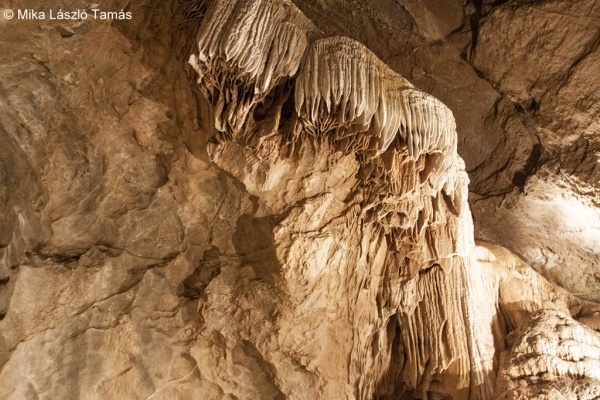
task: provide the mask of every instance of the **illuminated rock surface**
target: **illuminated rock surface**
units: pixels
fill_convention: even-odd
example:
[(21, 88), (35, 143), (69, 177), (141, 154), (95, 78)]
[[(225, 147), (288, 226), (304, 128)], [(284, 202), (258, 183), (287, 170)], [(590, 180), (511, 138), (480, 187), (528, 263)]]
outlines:
[[(594, 74), (600, 36), (594, 2), (497, 2), (478, 9), (472, 4), (426, 0), (368, 2), (263, 0), (218, 0), (205, 2), (140, 1), (127, 6), (134, 17), (129, 21), (0, 21), (0, 73), (0, 398), (5, 399), (347, 399), (427, 399), (556, 398), (593, 398), (599, 396), (600, 306), (585, 300), (599, 300), (598, 240), (600, 229), (597, 195), (598, 74)], [(38, 2), (20, 1), (10, 7), (39, 8)], [(123, 5), (107, 1), (103, 8), (117, 11)], [(76, 1), (73, 8), (90, 6)]]

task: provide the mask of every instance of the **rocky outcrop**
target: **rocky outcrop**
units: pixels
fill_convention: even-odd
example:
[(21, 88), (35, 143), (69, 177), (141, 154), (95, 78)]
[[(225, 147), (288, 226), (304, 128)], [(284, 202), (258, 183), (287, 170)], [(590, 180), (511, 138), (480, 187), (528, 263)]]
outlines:
[[(315, 319), (292, 318), (297, 309), (314, 309), (314, 296), (323, 296), (338, 308), (327, 312), (329, 318), (316, 317), (327, 327), (318, 340), (328, 346), (314, 348), (312, 341), (300, 341), (302, 359), (315, 361), (306, 366), (309, 371), (328, 371), (309, 397), (325, 396), (371, 398), (413, 393), (421, 397), (489, 398), (493, 392), (496, 350), (509, 329), (496, 317), (502, 307), (509, 325), (533, 311), (555, 303), (546, 299), (554, 290), (549, 284), (529, 293), (515, 292), (502, 282), (518, 279), (503, 266), (479, 268), (473, 258), (470, 218), (464, 199), (467, 180), (457, 156), (453, 116), (440, 102), (416, 90), (412, 84), (389, 69), (365, 47), (342, 36), (311, 41), (293, 85), (294, 98), (285, 90), (275, 91), (269, 105), (282, 113), (265, 122), (244, 118), (243, 134), (226, 127), (220, 137), (234, 139), (217, 143), (209, 154), (215, 163), (241, 181), (256, 201), (259, 214), (284, 215), (274, 236), (274, 261), (282, 268), (292, 302), (280, 313), (285, 316), (276, 330), (297, 319), (295, 328), (284, 328), (285, 335), (303, 336), (300, 332), (319, 331)], [(212, 65), (233, 75), (224, 79), (235, 82), (237, 73), (245, 74), (236, 57), (217, 47), (214, 58), (192, 57), (192, 63), (200, 74), (199, 83), (205, 86), (203, 74), (213, 75)], [(322, 181), (302, 160), (313, 160), (335, 176), (346, 170), (335, 186), (326, 178), (324, 188), (334, 190), (335, 198), (316, 193)], [(218, 25), (209, 10), (206, 22), (216, 37), (229, 30), (229, 20)], [(328, 265), (354, 266), (331, 277)], [(349, 366), (339, 371), (328, 362), (347, 358)], [(565, 294), (556, 307), (578, 304), (577, 300)], [(293, 101), (295, 112), (283, 118), (283, 109)], [(334, 279), (337, 289), (333, 294), (326, 287)], [(256, 9), (267, 7), (262, 1), (256, 1)], [(312, 271), (307, 282), (301, 271)], [(331, 223), (318, 222), (325, 214)], [(262, 30), (260, 23), (253, 22), (252, 28)], [(200, 51), (207, 46), (200, 36)], [(260, 86), (246, 91), (260, 93)], [(319, 236), (308, 235), (307, 226)], [(226, 324), (219, 324), (219, 332), (226, 330)], [(344, 331), (347, 336), (343, 342), (338, 337)], [(256, 43), (256, 48), (266, 48), (264, 43)], [(281, 373), (276, 367), (273, 372), (277, 378)], [(241, 340), (256, 341), (251, 335)], [(262, 355), (270, 352), (259, 347)], [(320, 362), (323, 353), (329, 356)]]
[[(0, 398), (201, 399), (241, 398), (474, 399), (533, 397), (553, 388), (564, 393), (595, 393), (594, 361), (579, 357), (583, 348), (595, 352), (600, 308), (549, 282), (508, 249), (488, 242), (476, 243), (468, 200), (468, 168), (475, 184), (475, 208), (481, 217), (492, 202), (478, 197), (510, 190), (512, 173), (526, 170), (528, 161), (516, 157), (497, 175), (488, 157), (514, 151), (492, 140), (500, 149), (472, 150), (485, 134), (470, 127), (469, 108), (476, 127), (487, 126), (486, 106), (501, 110), (493, 122), (512, 134), (510, 121), (525, 121), (511, 108), (506, 96), (478, 78), (457, 49), (472, 35), (464, 29), (461, 5), (452, 2), (441, 12), (434, 1), (383, 2), (370, 5), (344, 1), (296, 2), (280, 0), (148, 1), (128, 5), (132, 21), (3, 21), (1, 41), (8, 57), (0, 59), (0, 211)], [(471, 86), (445, 103), (417, 88), (432, 88), (423, 75), (403, 69), (428, 63), (431, 48), (449, 56), (444, 65), (431, 63), (431, 71), (455, 73)], [(479, 65), (492, 40), (484, 24), (469, 62)], [(501, 16), (511, 4), (466, 11)], [(509, 231), (499, 222), (490, 227), (479, 222), (478, 230)], [(475, 93), (466, 106), (459, 105), (463, 93)], [(521, 227), (523, 218), (504, 222)], [(334, 8), (340, 19), (327, 17)], [(520, 381), (532, 386), (522, 392)], [(419, 50), (427, 38), (435, 41)]]

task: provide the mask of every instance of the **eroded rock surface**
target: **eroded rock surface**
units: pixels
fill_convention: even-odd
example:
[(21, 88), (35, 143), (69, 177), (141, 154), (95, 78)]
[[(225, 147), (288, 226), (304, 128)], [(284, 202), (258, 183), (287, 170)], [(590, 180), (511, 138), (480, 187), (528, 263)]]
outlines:
[[(580, 269), (596, 262), (595, 224), (578, 231), (596, 212), (589, 192), (573, 194), (573, 180), (561, 187), (554, 168), (576, 152), (589, 162), (596, 107), (584, 101), (569, 129), (588, 129), (576, 147), (557, 145), (566, 156), (545, 166), (545, 176), (527, 179), (551, 153), (546, 138), (533, 130), (529, 94), (543, 100), (539, 120), (554, 128), (567, 115), (552, 112), (578, 92), (597, 46), (588, 39), (576, 53), (568, 88), (561, 99), (543, 95), (487, 64), (497, 43), (489, 28), (508, 27), (504, 18), (528, 18), (528, 7), (552, 20), (555, 7), (567, 17), (597, 10), (582, 3), (570, 11), (556, 2), (465, 5), (457, 2), (414, 1), (367, 3), (339, 1), (240, 0), (135, 2), (127, 5), (132, 21), (1, 21), (0, 102), (0, 398), (123, 399), (374, 399), (426, 398), (487, 399), (497, 396), (543, 396), (548, 390), (589, 395), (597, 392), (597, 379), (580, 350), (597, 348), (598, 307), (579, 298), (595, 288), (593, 267), (585, 275)], [(468, 200), (468, 170), (472, 175), (478, 234), (512, 248), (519, 256), (496, 244), (475, 242)], [(559, 203), (590, 212), (578, 220), (534, 211), (542, 199), (552, 209)], [(568, 228), (563, 247), (556, 247), (547, 232), (554, 223)], [(532, 383), (543, 370), (544, 384), (520, 392), (520, 381)], [(597, 31), (582, 24), (571, 27), (586, 38)], [(501, 54), (515, 66), (521, 61), (510, 47)], [(13, 1), (10, 7), (37, 8), (38, 1)], [(530, 268), (527, 262), (571, 291), (561, 289)], [(555, 342), (561, 357), (549, 364), (548, 351)], [(114, 0), (101, 7), (116, 10), (123, 6)], [(557, 79), (539, 83), (546, 88), (565, 80)], [(547, 66), (559, 78), (562, 65)], [(546, 345), (528, 348), (527, 343), (538, 339)], [(593, 88), (581, 96), (593, 100)], [(78, 0), (71, 7), (88, 7)]]
[(501, 364), (496, 399), (594, 399), (600, 395), (600, 336), (598, 332), (576, 322), (563, 313), (556, 311), (540, 311), (530, 315), (517, 332), (513, 332), (515, 342), (510, 352), (504, 354)]
[[(597, 97), (599, 80), (596, 72), (600, 33), (598, 8), (594, 0), (573, 3), (561, 1), (380, 1), (376, 2), (299, 0), (294, 3), (327, 34), (348, 36), (364, 44), (386, 63), (421, 89), (437, 97), (453, 111), (457, 123), (458, 151), (465, 162), (470, 179), (470, 198), (477, 237), (502, 244), (518, 254), (551, 279), (589, 298), (598, 298), (599, 281), (591, 276), (600, 273), (594, 257), (584, 256), (595, 248), (598, 224), (571, 221), (570, 228), (559, 228), (560, 235), (547, 235), (548, 224), (529, 220), (529, 204), (535, 203), (545, 215), (557, 210), (556, 202), (548, 202), (541, 193), (549, 190), (535, 184), (541, 180), (546, 181), (556, 197), (581, 197), (577, 201), (586, 214), (593, 214), (599, 202), (597, 139), (599, 114)], [(570, 207), (560, 207), (559, 214), (566, 215), (576, 212)], [(570, 255), (562, 247), (563, 235), (568, 238)], [(591, 230), (593, 235), (577, 235)], [(530, 197), (520, 205), (521, 197)]]

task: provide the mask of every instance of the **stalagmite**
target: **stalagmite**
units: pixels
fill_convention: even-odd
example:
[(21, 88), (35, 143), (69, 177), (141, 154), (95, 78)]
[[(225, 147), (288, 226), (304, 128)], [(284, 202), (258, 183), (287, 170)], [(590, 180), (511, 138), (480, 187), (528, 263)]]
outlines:
[(534, 312), (513, 335), (514, 344), (509, 352), (503, 356), (500, 366), (498, 387), (495, 399), (501, 400), (538, 399), (567, 399), (590, 400), (600, 398), (600, 333), (575, 321), (567, 314), (552, 309)]

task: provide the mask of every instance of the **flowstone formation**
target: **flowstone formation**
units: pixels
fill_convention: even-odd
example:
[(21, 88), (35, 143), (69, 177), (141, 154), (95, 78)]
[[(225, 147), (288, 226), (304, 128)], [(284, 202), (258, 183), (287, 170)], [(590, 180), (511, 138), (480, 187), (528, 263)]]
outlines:
[[(234, 140), (218, 142), (211, 153), (213, 162), (239, 179), (256, 199), (256, 214), (272, 216), (274, 263), (284, 274), (270, 277), (274, 284), (289, 287), (285, 297), (292, 303), (281, 311), (279, 333), (272, 332), (285, 346), (280, 357), (290, 363), (285, 337), (296, 337), (300, 360), (335, 360), (340, 367), (313, 365), (310, 369), (324, 369), (327, 378), (320, 382), (327, 394), (337, 397), (352, 396), (365, 399), (399, 390), (403, 384), (423, 395), (431, 391), (462, 393), (472, 386), (485, 385), (485, 363), (490, 363), (494, 354), (483, 354), (477, 346), (476, 325), (462, 323), (473, 318), (474, 306), (461, 290), (471, 263), (472, 229), (466, 202), (467, 177), (456, 153), (455, 123), (451, 113), (441, 102), (415, 89), (409, 82), (388, 68), (361, 44), (343, 37), (316, 39), (308, 45), (307, 54), (295, 77), (285, 77), (276, 70), (297, 70), (302, 53), (267, 64), (263, 71), (229, 48), (264, 49), (265, 54), (279, 54), (279, 37), (269, 33), (285, 30), (297, 35), (299, 44), (319, 35), (289, 2), (217, 2), (208, 10), (198, 37), (200, 54), (190, 62), (198, 70), (201, 90), (215, 106), (216, 128), (223, 128), (222, 120), (234, 121), (218, 136)], [(257, 120), (247, 105), (256, 104), (265, 93), (265, 81), (270, 83), (272, 116)], [(295, 15), (295, 19), (272, 18), (243, 20), (232, 13), (230, 19), (223, 18), (222, 3), (235, 10), (255, 9), (253, 15)], [(246, 31), (254, 41), (244, 47), (232, 42), (230, 31)], [(227, 82), (246, 82), (238, 87), (215, 85), (213, 75)], [(397, 376), (386, 376), (392, 362), (407, 366), (393, 369)], [(429, 291), (433, 286), (443, 299), (442, 305)], [(226, 111), (215, 99), (230, 98)], [(259, 260), (252, 260), (255, 269), (264, 269)], [(314, 332), (317, 337), (307, 337), (299, 332)], [(452, 354), (474, 354), (471, 359)], [(312, 316), (299, 317), (310, 308)], [(238, 97), (228, 94), (232, 91), (244, 93)], [(324, 395), (316, 386), (314, 396)]]
[[(244, 263), (274, 287), (280, 287), (269, 308), (279, 317), (261, 334), (270, 338), (257, 348), (275, 368), (271, 371), (285, 396), (304, 398), (411, 398), (491, 398), (495, 386), (494, 377), (507, 328), (498, 315), (501, 295), (517, 297), (516, 305), (504, 305), (508, 316), (540, 308), (545, 292), (513, 293), (503, 285), (498, 271), (476, 262), (471, 218), (466, 201), (468, 179), (457, 151), (457, 138), (453, 114), (440, 101), (416, 89), (411, 83), (393, 71), (360, 43), (344, 37), (325, 37), (289, 2), (244, 1), (216, 2), (208, 10), (198, 34), (199, 54), (189, 61), (199, 74), (198, 85), (214, 108), (217, 141), (210, 150), (211, 160), (239, 180), (254, 199), (254, 213), (243, 232), (255, 235), (250, 225), (266, 224), (272, 235), (269, 260), (265, 260), (265, 245), (244, 252)], [(300, 396), (289, 385), (295, 375), (286, 367), (300, 361), (312, 378)], [(284, 53), (276, 61), (269, 58), (283, 53), (276, 31), (301, 45)], [(580, 302), (569, 296), (567, 302), (548, 300), (543, 307), (570, 307)], [(207, 312), (205, 317), (218, 323), (220, 333), (232, 322)], [(231, 341), (256, 341), (252, 334), (237, 332)], [(262, 50), (251, 59), (249, 48)], [(236, 87), (216, 82), (240, 82)], [(221, 99), (230, 99), (225, 108)]]
[[(436, 46), (459, 28), (462, 1), (446, 3), (446, 12), (431, 13), (432, 2), (382, 0), (378, 2), (259, 0), (141, 0), (127, 4), (131, 21), (0, 21), (0, 43), (6, 55), (0, 59), (0, 385), (0, 399), (390, 399), (513, 399), (596, 398), (598, 391), (600, 309), (549, 282), (503, 246), (474, 240), (465, 163), (458, 153), (478, 130), (465, 123), (464, 92), (453, 103), (454, 114), (443, 102), (419, 89), (420, 72), (399, 74), (383, 55), (410, 42), (407, 35), (424, 35)], [(442, 60), (438, 67), (468, 78), (476, 76)], [(415, 51), (397, 51), (400, 63), (416, 64)], [(357, 40), (343, 33), (359, 29), (379, 40)], [(470, 87), (468, 107), (488, 97)], [(492, 38), (484, 28), (474, 60)], [(380, 16), (382, 6), (386, 15), (370, 28), (357, 22)], [(491, 154), (464, 153), (468, 165)], [(365, 12), (340, 12), (335, 22), (326, 18), (332, 8)], [(106, 0), (101, 7), (117, 10), (124, 6), (116, 0)], [(71, 7), (88, 8), (86, 1), (75, 0)], [(38, 7), (35, 1), (23, 0), (22, 7)], [(487, 182), (476, 174), (478, 188)], [(327, 32), (323, 20), (335, 27)], [(65, 6), (48, 2), (55, 9)]]

